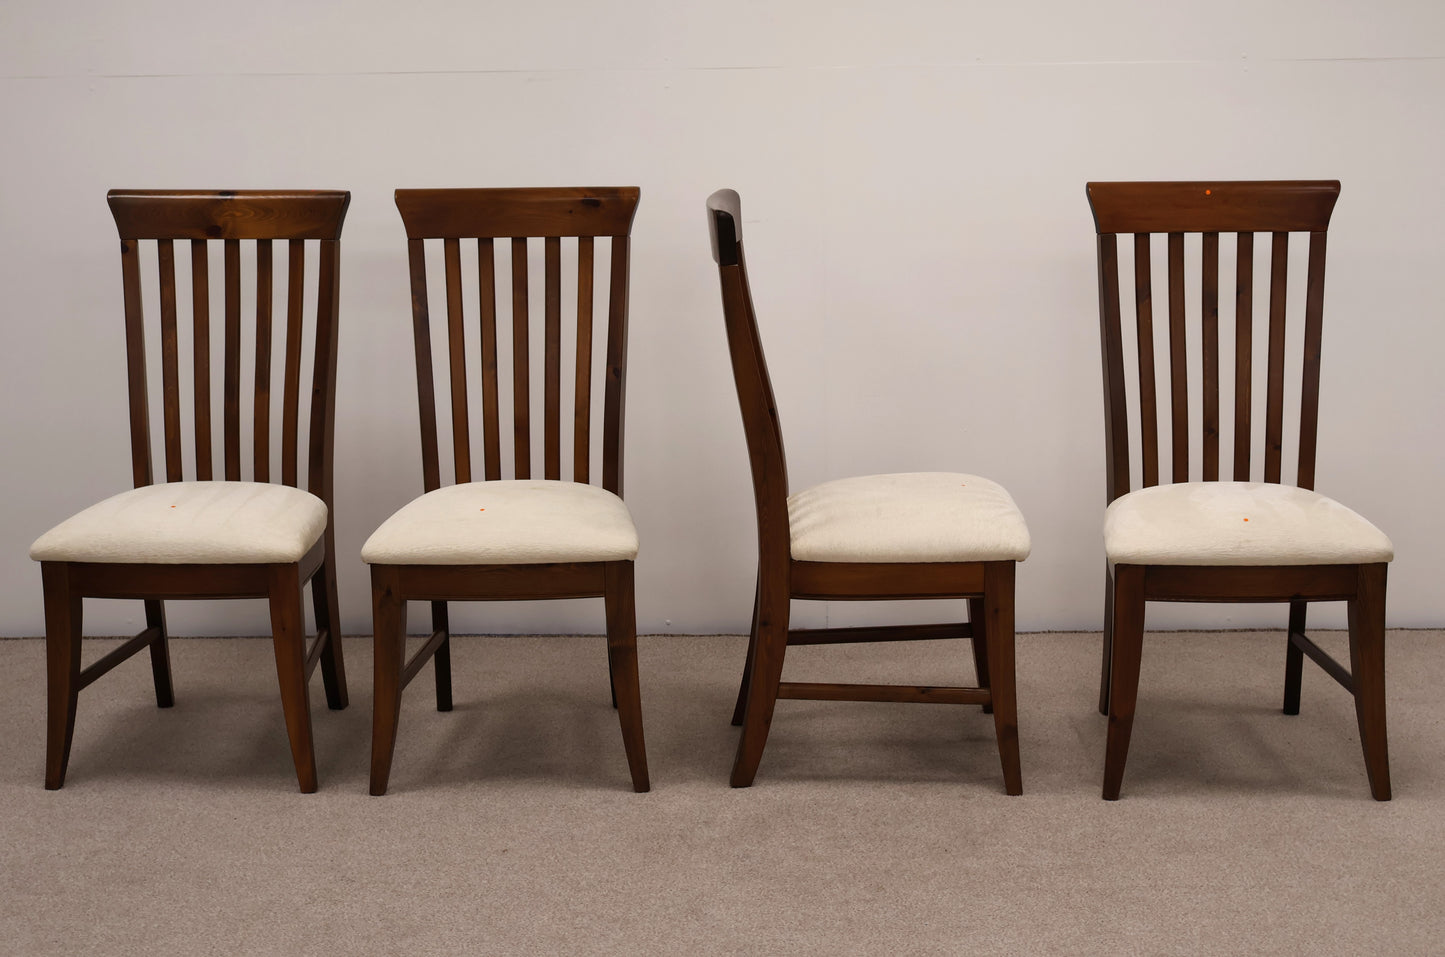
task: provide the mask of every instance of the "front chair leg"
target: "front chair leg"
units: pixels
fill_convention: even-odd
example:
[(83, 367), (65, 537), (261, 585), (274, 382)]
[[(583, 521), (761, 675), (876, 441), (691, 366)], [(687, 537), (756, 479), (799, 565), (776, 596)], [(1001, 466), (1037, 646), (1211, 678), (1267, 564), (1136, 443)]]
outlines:
[(1104, 776), (1102, 795), (1105, 800), (1118, 800), (1130, 741), (1137, 695), (1141, 661), (1145, 611), (1144, 586), (1144, 566), (1119, 565), (1114, 568), (1112, 606), (1112, 637), (1108, 685), (1109, 705)]
[(149, 646), (153, 678), (158, 708), (168, 708), (174, 706), (174, 697), (168, 645), (168, 635), (163, 602), (159, 600), (146, 600), (144, 603), (147, 628), (156, 628), (158, 633)]
[(78, 698), (81, 655), (82, 599), (71, 589), (67, 565), (45, 561), (42, 565), (47, 662), (47, 751), (45, 789), (58, 790), (64, 783), (72, 741)]
[(306, 668), (305, 625), (298, 565), (272, 565), (269, 586), (269, 597), (277, 672), (284, 717), (299, 786), (302, 793), (314, 793), (317, 788), (317, 780)]
[(372, 579), (374, 660), (374, 706), (370, 777), (370, 795), (384, 795), (387, 789), (398, 728), (402, 688), (401, 678), (405, 662), (407, 605), (401, 595), (397, 570), (393, 567), (373, 565), (371, 569)]
[(1006, 791), (1008, 795), (1020, 795), (1022, 791), (1016, 700), (1015, 653), (1015, 563), (1011, 561), (986, 563), (981, 618), (985, 623), (989, 680), (997, 739)]
[(634, 566), (632, 561), (607, 562), (605, 569), (605, 600), (610, 676), (616, 695), (616, 703), (626, 755), (635, 791), (641, 793), (650, 789), (644, 738), (637, 656), (634, 593)]
[(1356, 598), (1347, 603), (1350, 652), (1357, 719), (1371, 793), (1376, 800), (1386, 801), (1392, 798), (1388, 753), (1385, 690), (1385, 602), (1387, 565), (1380, 563), (1359, 566)]
[(335, 563), (334, 543), (328, 529), (326, 558), (314, 575), (311, 582), (313, 609), (318, 631), (326, 630), (327, 640), (321, 652), (320, 665), (328, 708), (338, 710), (346, 708), (349, 702), (340, 630), (340, 616)]
[[(975, 666), (976, 678), (979, 688), (990, 689), (991, 683), (988, 649), (988, 630), (985, 609), (985, 601), (981, 598), (972, 598), (968, 601), (971, 642)], [(982, 705), (983, 714), (994, 714), (994, 705), (991, 701)]]

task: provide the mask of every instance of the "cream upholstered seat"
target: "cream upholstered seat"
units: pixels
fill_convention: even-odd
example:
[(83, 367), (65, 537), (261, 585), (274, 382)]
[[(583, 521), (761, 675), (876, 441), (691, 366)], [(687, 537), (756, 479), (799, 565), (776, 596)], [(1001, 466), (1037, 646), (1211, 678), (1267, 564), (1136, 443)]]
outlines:
[(985, 478), (963, 473), (931, 472), (862, 476), (826, 482), (788, 497), (791, 558), (800, 561), (859, 563), (922, 562), (1023, 561), (1032, 546), (1024, 518), (1005, 488)]
[(1104, 525), (1105, 549), (1109, 562), (1135, 565), (1246, 566), (1269, 565), (1328, 565), (1388, 562), (1394, 558), (1391, 540), (1366, 519), (1335, 500), (1309, 489), (1271, 483), (1249, 482), (1190, 482), (1147, 487), (1119, 497), (1106, 509)]
[(634, 561), (639, 543), (630, 514), (621, 498), (601, 487), (555, 480), (496, 480), (447, 486), (422, 495), (396, 512), (364, 544), (361, 558), (369, 564), (410, 565), (529, 564), (559, 562)]
[(327, 524), (327, 508), (320, 498), (304, 490), (285, 485), (230, 481), (182, 481), (144, 486), (114, 496), (85, 509), (46, 532), (31, 546), (30, 557), (37, 561), (155, 564), (246, 564), (298, 562), (322, 536)]

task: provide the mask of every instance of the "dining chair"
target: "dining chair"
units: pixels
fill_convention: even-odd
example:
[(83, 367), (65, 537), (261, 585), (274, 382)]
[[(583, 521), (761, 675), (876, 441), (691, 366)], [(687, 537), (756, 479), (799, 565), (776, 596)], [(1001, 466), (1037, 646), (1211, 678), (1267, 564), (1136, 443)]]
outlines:
[[(790, 495), (781, 427), (756, 321), (743, 248), (739, 195), (725, 188), (707, 198), (713, 257), (718, 267), (728, 345), (744, 427), (755, 498), (759, 551), (757, 584), (748, 651), (732, 724), (743, 725), (731, 778), (732, 787), (750, 787), (758, 769), (778, 699), (977, 704), (992, 713), (1007, 794), (1022, 794), (1016, 708), (1014, 638), (1016, 564), (1030, 554), (1030, 537), (1022, 515), (1004, 487), (977, 475), (941, 472), (874, 475), (833, 480)], [(971, 638), (978, 687), (952, 687), (780, 681), (785, 654), (790, 645)], [(790, 600), (873, 600), (966, 598), (970, 615), (967, 623), (808, 629), (790, 629)]]
[[(48, 699), (46, 788), (60, 789), (65, 779), (80, 691), (143, 648), (149, 649), (158, 707), (173, 706), (165, 599), (267, 598), (284, 717), (300, 790), (308, 794), (318, 787), (307, 682), (319, 659), (329, 708), (344, 709), (347, 697), (339, 624), (332, 509), (339, 239), (350, 196), (346, 191), (208, 191), (112, 190), (107, 197), (121, 240), (133, 490), (103, 500), (50, 529), (31, 546), (31, 558), (41, 563), (45, 613)], [(140, 598), (148, 627), (110, 653), (81, 668), (83, 598)], [(221, 252), (221, 419), (219, 435), (213, 432), (212, 251)], [(147, 348), (160, 352), (164, 481), (154, 481)], [(277, 293), (274, 243), (286, 242), (284, 330), (272, 330)], [(159, 330), (146, 328), (142, 277), (155, 264)], [(254, 318), (243, 331), (243, 258), (254, 277)], [(302, 594), (309, 581), (318, 635), (307, 652)], [(314, 306), (307, 307), (307, 257), (317, 268)], [(182, 388), (182, 337), (191, 345), (191, 369)], [(178, 270), (176, 244), (189, 241), (189, 270)], [(242, 354), (253, 374), (250, 396), (243, 396)], [(188, 285), (191, 305), (190, 330), (179, 319)], [(310, 376), (302, 376), (307, 347), (313, 359)], [(187, 478), (185, 446), (193, 450), (194, 464)], [(302, 443), (303, 405), (310, 420)], [(271, 400), (279, 385), (280, 408)]]
[[(371, 568), (375, 643), (375, 696), (370, 791), (385, 794), (393, 759), (403, 690), (428, 660), (433, 660), (438, 711), (452, 708), (448, 601), (604, 598), (609, 671), (633, 788), (649, 791), (635, 642), (634, 565), (639, 540), (622, 494), (630, 230), (639, 198), (637, 187), (615, 188), (398, 189), (395, 197), (408, 237), (424, 492), (382, 523), (361, 550)], [(444, 344), (448, 373), (451, 479), (444, 487), (441, 465), (447, 437), (439, 428), (428, 290), (427, 242), (440, 246), (446, 313)], [(542, 251), (542, 399), (540, 411), (533, 406), (534, 249)], [(432, 634), (409, 660), (405, 654), (407, 601), (430, 601)], [(566, 349), (574, 370), (570, 398), (563, 392), (563, 258), (577, 306)], [(479, 359), (481, 462), (474, 474), (468, 353)], [(594, 349), (594, 315), (599, 297), (607, 301), (603, 350)], [(498, 292), (512, 302), (510, 333), (498, 319)], [(477, 265), (463, 288), (463, 242)], [(462, 304), (476, 302), (476, 329), (470, 332)], [(592, 413), (601, 400), (600, 438)], [(540, 430), (540, 479), (534, 438)], [(564, 440), (564, 421), (571, 418), (570, 444)]]
[[(1353, 695), (1370, 789), (1377, 801), (1390, 799), (1384, 678), (1386, 570), (1394, 551), (1386, 534), (1340, 503), (1315, 490), (1326, 232), (1339, 191), (1338, 181), (1124, 182), (1086, 184), (1096, 226), (1103, 367), (1107, 495), (1103, 538), (1108, 565), (1099, 709), (1108, 716), (1103, 798), (1119, 797), (1136, 706), (1147, 601), (1289, 603), (1283, 713), (1299, 714), (1302, 661), (1307, 655)], [(1310, 601), (1347, 601), (1350, 669), (1341, 666), (1304, 633)], [(1287, 335), (1287, 315), (1299, 315), (1299, 288), (1289, 291), (1290, 234), (1308, 234), (1302, 335)], [(1164, 248), (1167, 261), (1167, 343), (1156, 341), (1152, 288), (1154, 248)], [(1134, 328), (1122, 316), (1118, 236), (1133, 235)], [(1256, 234), (1268, 234), (1268, 325), (1255, 329), (1256, 250)], [(1232, 336), (1221, 316), (1220, 285), (1235, 287)], [(1167, 375), (1160, 385), (1155, 355), (1167, 347)], [(1188, 308), (1186, 287), (1199, 289), (1199, 310)], [(1284, 480), (1289, 458), (1296, 466), (1293, 485)], [(1130, 339), (1137, 361), (1125, 361)], [(1168, 482), (1161, 476), (1161, 461), (1168, 461)], [(1264, 369), (1254, 361), (1263, 346)]]

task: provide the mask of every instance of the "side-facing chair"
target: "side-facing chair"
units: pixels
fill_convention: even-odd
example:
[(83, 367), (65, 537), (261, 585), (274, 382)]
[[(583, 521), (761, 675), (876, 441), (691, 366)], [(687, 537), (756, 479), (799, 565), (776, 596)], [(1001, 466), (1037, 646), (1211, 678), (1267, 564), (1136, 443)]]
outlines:
[[(992, 711), (1007, 794), (1022, 794), (1014, 670), (1015, 569), (1030, 552), (1030, 537), (1023, 518), (1007, 491), (988, 479), (962, 473), (916, 473), (867, 476), (831, 481), (790, 495), (781, 429), (754, 312), (743, 249), (738, 193), (724, 188), (709, 196), (707, 207), (713, 254), (719, 269), (725, 326), (749, 455), (757, 514), (759, 565), (750, 640), (733, 722), (743, 728), (731, 777), (732, 787), (751, 786), (759, 766), (777, 698), (975, 704)], [(978, 688), (781, 682), (784, 656), (789, 645), (933, 639), (971, 637)], [(790, 601), (794, 599), (855, 600), (966, 598), (970, 609), (968, 623), (820, 629), (789, 629)]]
[[(1326, 236), (1339, 182), (1233, 182), (1088, 183), (1087, 192), (1096, 223), (1103, 365), (1108, 506), (1103, 525), (1109, 571), (1099, 709), (1108, 716), (1103, 798), (1119, 797), (1136, 704), (1147, 601), (1289, 602), (1283, 711), (1299, 712), (1303, 656), (1308, 656), (1353, 694), (1370, 789), (1377, 800), (1390, 799), (1384, 681), (1386, 571), (1394, 553), (1389, 539), (1360, 515), (1314, 490)], [(1151, 256), (1152, 234), (1167, 234), (1169, 483), (1161, 485)], [(1308, 601), (1347, 601), (1351, 668), (1345, 669), (1305, 635)], [(1303, 311), (1302, 356), (1287, 364), (1287, 276), (1290, 233), (1307, 233), (1309, 242)], [(1220, 245), (1234, 248), (1233, 408), (1221, 410), (1221, 368), (1228, 372), (1228, 355), (1220, 350)], [(1269, 291), (1266, 368), (1254, 368), (1255, 233), (1269, 234)], [(1136, 362), (1126, 361), (1117, 238), (1132, 233)], [(1201, 308), (1191, 317), (1185, 300), (1186, 237), (1188, 233), (1199, 233)], [(1298, 410), (1295, 484), (1283, 482), (1287, 408)], [(1262, 460), (1254, 419), (1256, 384), (1265, 390)], [(1221, 437), (1233, 415), (1231, 468), (1221, 464)], [(1140, 470), (1131, 478), (1130, 447), (1140, 450)], [(1299, 379), (1286, 383), (1286, 368), (1300, 369)], [(1200, 370), (1197, 391), (1189, 383), (1190, 369)], [(1190, 394), (1199, 395), (1200, 411), (1190, 410)], [(1236, 235), (1222, 245), (1220, 233)]]
[[(396, 200), (408, 238), (425, 493), (392, 515), (365, 543), (361, 557), (371, 566), (375, 643), (375, 701), (370, 789), (373, 796), (386, 793), (395, 746), (402, 691), (428, 659), (434, 660), (438, 711), (452, 709), (447, 601), (604, 598), (610, 675), (633, 785), (638, 793), (649, 790), (635, 640), (634, 563), (639, 540), (621, 495), (630, 233), (640, 190), (629, 188), (441, 189), (396, 190)], [(430, 240), (441, 244), (446, 301), (453, 484), (442, 487), (425, 245)], [(466, 355), (475, 348), (463, 315), (462, 241), (477, 268), (482, 435), (482, 480), (473, 477)], [(511, 479), (504, 479), (498, 354), (507, 344), (497, 335), (497, 240), (509, 247), (511, 306)], [(563, 479), (563, 239), (577, 266), (571, 407), (570, 479)], [(529, 253), (540, 245), (543, 256), (543, 400), (540, 417), (531, 413)], [(606, 284), (607, 320), (601, 390), (594, 390), (594, 304), (599, 258), (610, 258)], [(431, 601), (432, 635), (408, 662), (406, 658), (406, 601)], [(534, 431), (541, 418), (541, 479), (534, 479)], [(594, 391), (603, 392), (600, 443), (593, 424)], [(600, 485), (590, 484), (594, 452), (600, 457)]]
[[(45, 609), (48, 685), (47, 789), (58, 789), (65, 780), (79, 691), (143, 648), (149, 648), (158, 706), (173, 705), (164, 599), (268, 598), (282, 705), (300, 790), (314, 793), (317, 783), (308, 692), (308, 679), (319, 658), (329, 707), (347, 706), (336, 584), (332, 505), (339, 241), (350, 193), (342, 191), (115, 191), (107, 196), (120, 235), (134, 489), (100, 502), (51, 529), (32, 545), (30, 556), (41, 563)], [(82, 598), (143, 598), (147, 629), (89, 666), (81, 668)], [(221, 479), (214, 479), (210, 253), (218, 247), (223, 263)], [(193, 408), (182, 406), (175, 242), (189, 241)], [(159, 339), (165, 479), (154, 482), (146, 363), (147, 339)], [(308, 240), (319, 244), (310, 382), (303, 382), (302, 363), (307, 311), (304, 275)], [(148, 335), (144, 321), (140, 246), (154, 240), (158, 277), (159, 330)], [(254, 342), (242, 342), (242, 244), (256, 276)], [(275, 241), (286, 241), (285, 328), (273, 333), (274, 248)], [(243, 435), (242, 354), (254, 348), (251, 433)], [(310, 581), (318, 636), (306, 651), (301, 590)], [(184, 478), (183, 419), (193, 425), (194, 478)], [(274, 433), (273, 384), (280, 386), (279, 476), (273, 476)], [(298, 434), (303, 399), (309, 400), (309, 422), (304, 449)], [(278, 371), (272, 364), (273, 343), (283, 357)]]

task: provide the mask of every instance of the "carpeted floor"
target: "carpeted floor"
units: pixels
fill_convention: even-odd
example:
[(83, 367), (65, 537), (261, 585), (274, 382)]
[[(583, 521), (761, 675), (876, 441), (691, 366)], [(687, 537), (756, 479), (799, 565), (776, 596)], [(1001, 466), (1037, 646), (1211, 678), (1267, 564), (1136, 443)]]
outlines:
[[(1018, 661), (1024, 796), (1004, 796), (990, 718), (971, 707), (780, 702), (756, 786), (742, 791), (726, 787), (737, 732), (728, 723), (745, 641), (739, 637), (648, 637), (639, 642), (652, 793), (632, 794), (614, 712), (608, 707), (604, 644), (597, 638), (462, 638), (454, 641), (456, 711), (433, 711), (428, 667), (406, 697), (389, 796), (366, 795), (371, 703), (369, 639), (346, 641), (352, 707), (328, 713), (316, 678), (312, 686), (321, 792), (297, 794), (277, 697), (269, 640), (205, 639), (173, 641), (177, 707), (156, 710), (144, 654), (83, 692), (66, 788), (43, 791), (44, 647), (38, 640), (0, 640), (0, 952), (19, 955), (524, 954), (1445, 954), (1445, 657), (1445, 632), (1391, 632), (1389, 670), (1393, 803), (1369, 799), (1350, 697), (1307, 662), (1302, 715), (1280, 715), (1284, 639), (1278, 634), (1152, 634), (1147, 638), (1139, 710), (1122, 801), (1099, 800), (1104, 721), (1095, 711), (1098, 635), (1020, 635)], [(972, 669), (963, 643), (800, 648), (789, 654), (789, 679), (970, 682)], [(1323, 634), (1320, 643), (1341, 654), (1343, 635)], [(88, 641), (87, 661), (114, 643)]]

